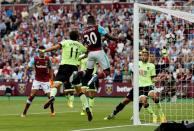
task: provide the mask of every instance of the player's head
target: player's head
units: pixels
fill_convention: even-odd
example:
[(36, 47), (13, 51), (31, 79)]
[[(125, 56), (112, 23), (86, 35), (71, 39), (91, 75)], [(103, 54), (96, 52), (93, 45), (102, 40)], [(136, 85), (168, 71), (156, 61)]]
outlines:
[(154, 53), (150, 53), (149, 56), (149, 62), (154, 63), (155, 61), (155, 54)]
[(142, 61), (144, 62), (148, 62), (149, 58), (149, 52), (145, 49), (143, 49), (142, 52)]
[(75, 41), (79, 40), (79, 35), (78, 31), (71, 31), (69, 35), (71, 40), (75, 40)]
[[(44, 50), (45, 48), (43, 45), (41, 46), (39, 46), (39, 50)], [(40, 57), (44, 57), (44, 53), (41, 53), (40, 51), (39, 55)]]
[(94, 25), (96, 22), (95, 17), (91, 15), (89, 16), (88, 16), (87, 20), (87, 24), (90, 24)]

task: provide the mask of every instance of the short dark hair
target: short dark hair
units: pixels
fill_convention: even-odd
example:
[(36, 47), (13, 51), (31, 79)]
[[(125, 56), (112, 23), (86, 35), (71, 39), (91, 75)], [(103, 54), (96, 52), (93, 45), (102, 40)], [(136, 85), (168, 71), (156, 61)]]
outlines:
[(38, 49), (44, 49), (46, 48), (42, 45), (38, 47), (40, 48)]
[(146, 53), (149, 54), (149, 52), (145, 47), (142, 51), (142, 53)]
[(77, 31), (71, 31), (69, 37), (70, 35), (70, 39), (73, 40), (78, 40), (79, 38), (79, 32)]
[(94, 16), (90, 15), (91, 16), (88, 16), (87, 20), (87, 24), (95, 24), (96, 22), (94, 21), (96, 21)]

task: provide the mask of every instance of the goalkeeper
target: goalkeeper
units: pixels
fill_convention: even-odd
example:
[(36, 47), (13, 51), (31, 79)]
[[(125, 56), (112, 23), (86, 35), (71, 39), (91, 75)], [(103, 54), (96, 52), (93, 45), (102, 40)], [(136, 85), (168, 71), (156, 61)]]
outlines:
[[(161, 103), (159, 102), (159, 98), (157, 94), (153, 89), (154, 83), (153, 84), (153, 79), (156, 75), (156, 72), (155, 65), (149, 62), (149, 53), (148, 51), (144, 49), (142, 52), (142, 59), (143, 60), (139, 61), (139, 98), (139, 112), (143, 106), (150, 114), (151, 114), (153, 119), (153, 123), (157, 123), (157, 116), (152, 109), (152, 108), (149, 104), (147, 99), (149, 98), (147, 97), (151, 97), (154, 102), (157, 106), (160, 118), (160, 122), (162, 123), (166, 122), (166, 119), (161, 107)], [(129, 102), (133, 101), (133, 88), (127, 95), (121, 103), (119, 103), (111, 114), (104, 118), (105, 120), (109, 120), (114, 118)]]

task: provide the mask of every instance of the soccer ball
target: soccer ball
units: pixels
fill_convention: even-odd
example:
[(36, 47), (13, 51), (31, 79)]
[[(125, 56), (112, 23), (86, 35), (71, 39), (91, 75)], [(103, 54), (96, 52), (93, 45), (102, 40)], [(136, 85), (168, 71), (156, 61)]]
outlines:
[(166, 39), (168, 39), (173, 38), (174, 40), (175, 36), (175, 35), (171, 33), (167, 34), (166, 35)]
[(168, 33), (170, 34), (166, 34), (166, 36), (165, 36), (168, 44), (175, 41), (176, 39), (175, 35), (172, 33)]

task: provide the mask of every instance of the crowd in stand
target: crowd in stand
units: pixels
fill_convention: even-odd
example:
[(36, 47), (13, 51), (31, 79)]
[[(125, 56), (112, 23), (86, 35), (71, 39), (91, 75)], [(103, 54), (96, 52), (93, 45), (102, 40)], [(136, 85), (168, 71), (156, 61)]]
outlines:
[[(94, 3), (98, 3), (102, 1), (100, 0), (0, 0), (0, 3), (3, 4), (25, 4), (29, 3), (27, 4), (32, 3), (42, 2), (42, 1), (47, 4), (51, 4), (56, 3), (56, 4), (65, 3), (70, 3), (79, 2)], [(104, 0), (106, 1), (108, 0)]]
[[(24, 68), (32, 57), (37, 54), (37, 47), (43, 45), (47, 48), (58, 43), (63, 39), (68, 39), (68, 32), (75, 29), (81, 32), (84, 25), (85, 26), (87, 16), (91, 14), (95, 16), (99, 24), (106, 28), (111, 35), (125, 38), (125, 40), (117, 43), (103, 39), (104, 48), (108, 55), (111, 63), (111, 76), (107, 78), (109, 81), (120, 82), (126, 82), (131, 80), (132, 71), (133, 53), (133, 8), (114, 8), (110, 10), (103, 7), (99, 8), (95, 5), (92, 9), (79, 3), (75, 8), (71, 8), (68, 10), (62, 6), (57, 10), (50, 8), (46, 5), (39, 5), (32, 10), (25, 8), (21, 12), (17, 11), (12, 8), (6, 9), (2, 6), (1, 9), (0, 30), (1, 34), (0, 47), (0, 79), (12, 79), (23, 80)], [(153, 54), (155, 58), (153, 61), (156, 65), (158, 77), (163, 77), (165, 74), (163, 70), (167, 71), (167, 74), (172, 74), (175, 81), (194, 81), (194, 76), (193, 72), (194, 66), (194, 58), (192, 57), (194, 54), (194, 25), (191, 23), (184, 20), (180, 19), (157, 12), (149, 11), (142, 11), (140, 18), (140, 49), (147, 48)], [(54, 66), (54, 70), (56, 71), (60, 60), (60, 52), (58, 51), (47, 54), (50, 55)], [(29, 71), (28, 75), (31, 80), (34, 76), (34, 71)], [(171, 8), (181, 8), (176, 6), (176, 3), (172, 3), (175, 5)], [(190, 12), (194, 12), (194, 10), (190, 10)]]

